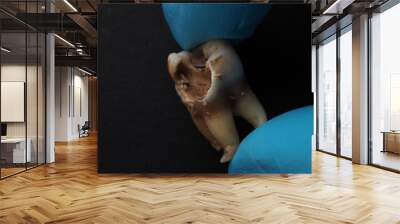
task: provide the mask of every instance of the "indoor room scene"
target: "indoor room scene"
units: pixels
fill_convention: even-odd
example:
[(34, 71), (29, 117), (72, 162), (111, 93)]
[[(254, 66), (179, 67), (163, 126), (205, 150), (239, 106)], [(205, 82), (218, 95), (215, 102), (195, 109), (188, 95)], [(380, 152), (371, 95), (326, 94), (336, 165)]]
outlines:
[(400, 0), (245, 0), (241, 1), (71, 0), (0, 0), (0, 223), (142, 223), (147, 224), (240, 223), (311, 223), (400, 224)]

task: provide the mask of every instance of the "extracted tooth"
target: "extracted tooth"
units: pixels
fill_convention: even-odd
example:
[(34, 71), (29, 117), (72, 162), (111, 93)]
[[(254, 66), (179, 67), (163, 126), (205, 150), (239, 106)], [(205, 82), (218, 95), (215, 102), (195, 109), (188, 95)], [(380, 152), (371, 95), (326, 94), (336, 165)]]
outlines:
[(237, 100), (235, 105), (234, 108), (235, 114), (239, 115), (245, 119), (256, 128), (263, 124), (263, 123), (267, 121), (267, 117), (263, 107), (255, 95), (250, 88), (247, 88), (246, 90), (241, 93), (243, 93), (241, 97)]
[(183, 102), (191, 114), (194, 122), (198, 129), (216, 150), (223, 149), (224, 153), (220, 160), (221, 163), (229, 162), (235, 154), (240, 142), (234, 120), (234, 114), (241, 116), (255, 127), (259, 126), (267, 120), (267, 116), (263, 107), (255, 95), (250, 88), (245, 78), (242, 64), (239, 57), (232, 46), (228, 42), (220, 40), (212, 40), (200, 45), (193, 53), (185, 51), (178, 53), (171, 53), (168, 57), (168, 70), (171, 77), (175, 82), (176, 89)]

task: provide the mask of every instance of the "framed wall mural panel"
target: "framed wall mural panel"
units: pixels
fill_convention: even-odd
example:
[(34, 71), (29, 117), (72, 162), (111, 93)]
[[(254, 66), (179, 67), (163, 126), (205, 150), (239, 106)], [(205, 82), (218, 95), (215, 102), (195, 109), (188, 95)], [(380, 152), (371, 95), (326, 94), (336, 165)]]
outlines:
[(309, 5), (287, 5), (244, 3), (164, 3), (160, 4), (104, 4), (99, 7), (98, 25), (99, 113), (98, 168), (100, 173), (119, 172), (148, 173), (311, 173), (311, 142), (313, 114), (311, 83), (311, 17)]

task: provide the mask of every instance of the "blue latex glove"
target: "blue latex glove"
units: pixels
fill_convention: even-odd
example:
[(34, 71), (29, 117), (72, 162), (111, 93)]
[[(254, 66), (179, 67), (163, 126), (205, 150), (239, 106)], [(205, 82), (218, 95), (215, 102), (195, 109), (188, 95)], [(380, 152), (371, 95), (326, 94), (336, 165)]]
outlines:
[(175, 39), (184, 50), (189, 50), (200, 44), (212, 39), (221, 39), (230, 40), (235, 43), (251, 36), (262, 21), (270, 8), (269, 4), (243, 3), (163, 3), (162, 6), (165, 18)]
[(313, 106), (308, 106), (285, 113), (268, 121), (248, 135), (241, 143), (239, 148), (229, 166), (229, 173), (311, 173), (311, 162), (312, 154), (311, 138), (313, 131)]

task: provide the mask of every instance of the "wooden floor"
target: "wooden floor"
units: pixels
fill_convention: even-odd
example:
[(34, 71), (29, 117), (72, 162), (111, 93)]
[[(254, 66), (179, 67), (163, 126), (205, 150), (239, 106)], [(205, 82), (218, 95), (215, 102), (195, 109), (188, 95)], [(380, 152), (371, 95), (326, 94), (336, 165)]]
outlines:
[(1, 173), (2, 177), (1, 175), (2, 179), (4, 177), (10, 176), (17, 173), (22, 172), (26, 170), (25, 166), (24, 168), (0, 168), (1, 169)]
[(1, 178), (4, 178), (9, 176), (14, 175), (18, 173), (26, 171), (28, 169), (36, 168), (37, 164), (29, 164), (28, 162), (27, 167), (25, 167), (25, 164), (19, 164), (18, 167), (12, 167), (0, 168), (1, 170), (0, 169), (1, 174)]
[(313, 175), (291, 175), (287, 178), (277, 175), (229, 176), (225, 175), (181, 176), (149, 176), (122, 174), (114, 175), (100, 175), (96, 173), (96, 139), (92, 137), (80, 141), (57, 145), (57, 163), (40, 167), (4, 180), (0, 181), (0, 223), (147, 223), (278, 223), (400, 223), (400, 175), (372, 167), (353, 165), (347, 160), (340, 159), (321, 153), (314, 153)]
[(379, 150), (375, 150), (373, 153), (373, 160), (374, 164), (380, 165), (382, 166), (391, 168), (396, 170), (400, 170), (400, 154), (397, 154), (389, 152), (382, 152)]

